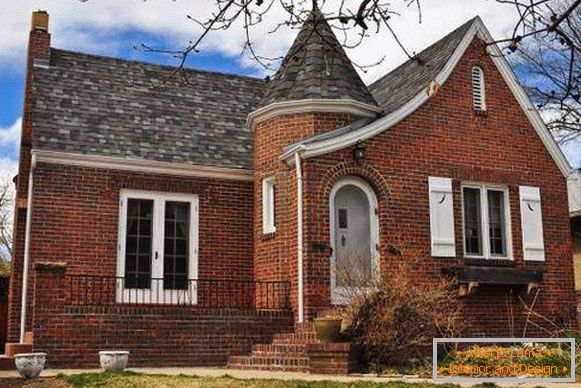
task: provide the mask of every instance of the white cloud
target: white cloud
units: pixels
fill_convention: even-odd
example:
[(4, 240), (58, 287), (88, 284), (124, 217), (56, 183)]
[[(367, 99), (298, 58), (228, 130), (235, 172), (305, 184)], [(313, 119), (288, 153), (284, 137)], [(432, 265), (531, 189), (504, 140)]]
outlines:
[(20, 135), (22, 123), (22, 118), (18, 118), (12, 125), (5, 127), (0, 127), (0, 147), (5, 146), (18, 146), (20, 139)]
[[(87, 2), (68, 0), (19, 0), (6, 3), (0, 17), (0, 63), (23, 65), (31, 12), (36, 9), (46, 9), (50, 15), (50, 26), (54, 46), (82, 51), (114, 54), (119, 49), (115, 34), (127, 30), (139, 30), (152, 33), (166, 40), (175, 47), (183, 47), (200, 32), (200, 28), (185, 16), (190, 14), (201, 19), (207, 18), (214, 9), (214, 1), (170, 1), (166, 0), (124, 1), (91, 0)], [(504, 36), (516, 18), (512, 7), (485, 0), (422, 0), (422, 23), (418, 24), (417, 12), (413, 7), (408, 9), (400, 5), (402, 16), (392, 18), (393, 26), (403, 43), (411, 52), (420, 50), (475, 15), (480, 14), (494, 35), (498, 37)], [(386, 33), (372, 37), (362, 46), (349, 53), (357, 63), (370, 64), (385, 55), (387, 59), (382, 65), (372, 69), (363, 77), (367, 80), (374, 79), (405, 60), (405, 56), (391, 37)], [(284, 18), (284, 12), (276, 2), (275, 7), (262, 24), (256, 30), (253, 35), (256, 50), (264, 56), (277, 56), (284, 54), (297, 31), (282, 30), (274, 35), (266, 33)], [(244, 39), (243, 28), (237, 27), (228, 30), (215, 32), (205, 40), (203, 48), (230, 56), (236, 56), (241, 52)], [(257, 65), (246, 58), (240, 58), (240, 64)]]

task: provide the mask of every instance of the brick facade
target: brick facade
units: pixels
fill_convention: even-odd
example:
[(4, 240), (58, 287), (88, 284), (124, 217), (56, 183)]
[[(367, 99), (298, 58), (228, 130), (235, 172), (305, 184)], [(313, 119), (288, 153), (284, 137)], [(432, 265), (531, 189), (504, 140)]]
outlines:
[[(367, 153), (365, 160), (359, 163), (354, 162), (350, 148), (308, 160), (305, 167), (306, 245), (329, 241), (329, 192), (340, 176), (360, 176), (374, 188), (379, 202), (380, 251), (382, 271), (388, 271), (396, 265), (399, 258), (389, 247), (405, 248), (423, 260), (418, 273), (418, 283), (440, 275), (443, 268), (463, 265), (463, 251), (461, 182), (470, 181), (508, 185), (509, 192), (512, 246), (516, 266), (544, 270), (544, 277), (534, 309), (549, 318), (576, 327), (573, 269), (568, 214), (566, 181), (527, 119), (479, 40), (475, 40), (438, 93), (411, 115), (388, 130), (364, 142)], [(523, 317), (519, 295), (529, 304), (534, 296), (525, 294), (527, 290), (488, 286), (479, 288), (475, 295), (462, 299), (474, 335), (521, 335)], [(428, 176), (453, 177), (455, 231), (457, 259), (430, 258), (430, 237), (428, 187)], [(541, 187), (546, 261), (541, 263), (523, 262), (518, 185)], [(306, 260), (306, 302), (311, 316), (328, 304), (329, 270), (328, 254), (309, 251)], [(470, 73), (472, 66), (477, 64), (485, 71), (487, 110), (485, 114), (477, 114), (472, 107)], [(509, 309), (513, 309), (515, 323), (512, 330), (509, 320)]]
[[(115, 276), (117, 263), (117, 238), (119, 218), (119, 197), (121, 189), (128, 189), (193, 194), (199, 195), (199, 243), (198, 278), (205, 279), (253, 280), (252, 254), (253, 250), (252, 231), (252, 182), (222, 181), (197, 178), (189, 178), (159, 175), (157, 176), (117, 171), (38, 163), (34, 172), (33, 211), (32, 215), (29, 296), (32, 292), (35, 261), (55, 261), (68, 263), (68, 273)], [(18, 337), (19, 316), (13, 313), (10, 317), (9, 328), (13, 341)], [(29, 310), (27, 324), (29, 328), (33, 315), (32, 298), (28, 298)], [(12, 285), (12, 299), (20, 295), (21, 283)]]
[[(263, 280), (286, 280), (291, 282), (293, 307), (295, 312), (298, 304), (297, 299), (297, 186), (296, 171), (294, 166), (287, 166), (280, 158), (284, 146), (338, 127), (345, 126), (357, 118), (350, 114), (320, 113), (306, 113), (291, 115), (281, 115), (260, 123), (255, 127), (254, 176), (254, 241), (255, 246), (254, 257), (256, 278)], [(276, 233), (264, 234), (262, 230), (262, 178), (275, 177), (276, 192), (275, 199), (276, 216)]]

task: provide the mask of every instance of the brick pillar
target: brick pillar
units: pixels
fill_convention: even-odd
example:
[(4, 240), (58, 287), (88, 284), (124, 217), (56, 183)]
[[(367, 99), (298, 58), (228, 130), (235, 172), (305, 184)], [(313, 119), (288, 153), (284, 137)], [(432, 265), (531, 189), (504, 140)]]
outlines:
[[(32, 77), (34, 63), (39, 61), (50, 62), (50, 35), (48, 31), (48, 14), (43, 11), (37, 11), (32, 14), (31, 30), (29, 34), (29, 41), (25, 89), (20, 150), (19, 172), (16, 181), (16, 193), (13, 234), (13, 251), (9, 303), (8, 340), (13, 343), (19, 341), (20, 328), (21, 295), (25, 238), (25, 228), (27, 208), (28, 184), (28, 179), (30, 171), (31, 159), (32, 123)], [(27, 325), (31, 322), (32, 316), (28, 315)], [(31, 271), (32, 266), (29, 266), (29, 275)], [(29, 286), (29, 293), (33, 287)], [(29, 307), (31, 298), (29, 298)]]
[(34, 264), (34, 291), (30, 298), (32, 301), (32, 307), (35, 312), (32, 326), (35, 342), (43, 342), (38, 340), (42, 338), (43, 333), (47, 333), (56, 330), (51, 325), (51, 320), (46, 318), (49, 315), (60, 314), (66, 303), (66, 272), (67, 268), (65, 263), (44, 262)]

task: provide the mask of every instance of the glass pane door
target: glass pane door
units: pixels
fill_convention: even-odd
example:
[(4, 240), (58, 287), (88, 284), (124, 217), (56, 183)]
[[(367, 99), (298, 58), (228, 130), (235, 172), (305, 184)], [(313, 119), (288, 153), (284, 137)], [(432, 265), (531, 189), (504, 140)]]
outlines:
[(152, 268), (151, 264), (152, 254), (153, 220), (153, 200), (137, 199), (129, 199), (127, 206), (126, 239), (125, 240), (125, 288), (136, 289), (147, 289), (151, 288), (151, 282)]
[(190, 210), (190, 203), (186, 202), (173, 202), (167, 201), (165, 207), (165, 225), (164, 248), (164, 289), (187, 289), (189, 252), (189, 236), (190, 222), (189, 218)]

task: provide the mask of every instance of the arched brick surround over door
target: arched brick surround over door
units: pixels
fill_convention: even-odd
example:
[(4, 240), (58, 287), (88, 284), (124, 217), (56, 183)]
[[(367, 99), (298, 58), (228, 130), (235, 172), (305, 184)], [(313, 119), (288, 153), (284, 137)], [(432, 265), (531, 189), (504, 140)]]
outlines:
[(361, 178), (370, 185), (375, 193), (378, 202), (379, 226), (380, 262), (383, 255), (385, 244), (381, 237), (387, 221), (390, 194), (386, 180), (377, 170), (364, 162), (346, 161), (330, 166), (320, 164), (315, 160), (305, 160), (305, 212), (304, 216), (305, 228), (305, 249), (307, 253), (305, 260), (305, 315), (308, 319), (317, 316), (317, 313), (330, 307), (330, 252), (328, 248), (330, 244), (330, 223), (329, 204), (331, 191), (336, 183), (342, 178), (351, 176)]

